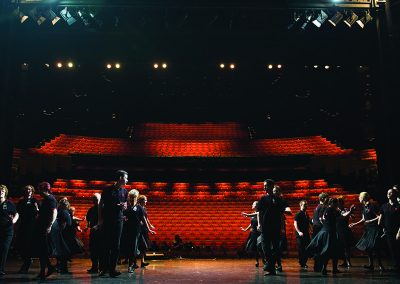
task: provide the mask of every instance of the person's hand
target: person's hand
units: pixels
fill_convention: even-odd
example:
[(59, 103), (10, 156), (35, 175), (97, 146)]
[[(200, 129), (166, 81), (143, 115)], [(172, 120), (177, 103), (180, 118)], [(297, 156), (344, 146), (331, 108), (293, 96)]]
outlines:
[(51, 226), (49, 226), (46, 230), (46, 234), (50, 234), (51, 230)]
[(247, 213), (243, 212), (241, 212), (241, 214), (243, 217), (247, 217)]
[(259, 224), (257, 227), (257, 231), (261, 232), (261, 226)]
[(243, 231), (247, 231), (242, 227), (239, 228)]
[(349, 223), (349, 228), (352, 228), (355, 224), (356, 223), (351, 223), (350, 225)]
[(156, 234), (156, 232), (152, 230), (149, 230), (150, 233), (154, 235)]
[(304, 236), (303, 232), (298, 232), (298, 233), (300, 237)]

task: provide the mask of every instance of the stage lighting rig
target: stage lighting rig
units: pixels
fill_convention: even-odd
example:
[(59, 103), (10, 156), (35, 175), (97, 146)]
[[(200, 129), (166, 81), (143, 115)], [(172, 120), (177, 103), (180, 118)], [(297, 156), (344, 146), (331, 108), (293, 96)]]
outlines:
[(343, 18), (344, 17), (342, 13), (338, 11), (337, 11), (332, 18), (327, 21), (332, 24), (332, 25), (336, 27), (340, 22)]
[(61, 18), (57, 16), (53, 10), (49, 8), (49, 9), (43, 11), (43, 16), (51, 21), (52, 25), (55, 25), (60, 19)]
[(362, 28), (364, 28), (366, 24), (372, 20), (373, 18), (370, 14), (369, 10), (365, 11), (365, 15), (360, 19), (355, 22)]
[(30, 17), (40, 26), (46, 19), (46, 18), (42, 16), (39, 10), (36, 7), (29, 11), (29, 13)]
[(15, 16), (17, 16), (21, 24), (25, 22), (29, 17), (21, 11), (19, 7), (18, 7), (13, 11), (15, 12), (13, 12)]
[(348, 15), (344, 21), (345, 24), (349, 27), (351, 27), (358, 19), (358, 15), (356, 14), (352, 11), (350, 11)]
[(62, 18), (66, 21), (69, 26), (70, 26), (76, 22), (77, 21), (72, 15), (66, 6), (64, 9), (60, 11), (60, 14)]
[(312, 22), (316, 27), (320, 28), (324, 22), (328, 19), (328, 14), (322, 10), (321, 9), (317, 16), (315, 20), (312, 21)]

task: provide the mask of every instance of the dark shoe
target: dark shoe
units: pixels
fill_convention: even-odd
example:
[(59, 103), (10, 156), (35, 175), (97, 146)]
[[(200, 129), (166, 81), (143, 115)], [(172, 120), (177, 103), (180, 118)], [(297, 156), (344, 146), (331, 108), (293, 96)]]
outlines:
[(264, 276), (272, 276), (276, 275), (276, 271), (275, 270), (271, 270), (273, 271), (270, 271), (264, 274)]
[(97, 268), (91, 268), (86, 271), (89, 273), (98, 273), (99, 272)]
[(128, 273), (133, 273), (134, 272), (134, 268), (131, 266), (129, 266), (128, 269)]
[(47, 275), (46, 273), (45, 277), (48, 277), (55, 272), (56, 272), (56, 268), (53, 266), (49, 266), (47, 271)]
[(143, 268), (149, 265), (151, 263), (142, 262), (140, 267)]
[(385, 270), (385, 268), (381, 265), (379, 265), (379, 270), (382, 272), (386, 271)]
[(305, 266), (301, 266), (301, 271), (307, 271), (307, 268), (309, 267)]
[(327, 275), (327, 270), (325, 269), (324, 268), (321, 272), (322, 275), (325, 276)]
[(255, 265), (255, 267), (259, 267), (259, 264), (258, 261)]
[(264, 272), (265, 271), (268, 271), (269, 269), (269, 267), (267, 263), (265, 263), (263, 267)]
[(282, 266), (277, 266), (276, 269), (278, 272), (283, 272)]
[(113, 271), (109, 273), (110, 277), (112, 277), (113, 278), (118, 276), (121, 275), (121, 272), (117, 271)]
[(106, 275), (107, 273), (107, 271), (103, 270), (99, 272), (98, 276), (101, 277)]

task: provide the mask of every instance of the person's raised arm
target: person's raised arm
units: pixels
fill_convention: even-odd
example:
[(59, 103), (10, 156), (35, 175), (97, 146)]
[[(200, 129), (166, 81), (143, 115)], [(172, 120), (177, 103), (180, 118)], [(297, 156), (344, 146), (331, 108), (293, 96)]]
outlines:
[(243, 231), (246, 231), (250, 229), (251, 228), (251, 224), (250, 224), (245, 228), (241, 227), (242, 232)]

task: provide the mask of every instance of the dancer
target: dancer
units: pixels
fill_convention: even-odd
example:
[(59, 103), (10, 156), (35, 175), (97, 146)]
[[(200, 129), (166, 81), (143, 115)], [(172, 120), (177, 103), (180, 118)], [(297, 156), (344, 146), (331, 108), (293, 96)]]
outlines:
[(75, 214), (76, 209), (72, 206), (70, 206), (68, 212), (70, 215), (71, 220), (71, 224), (67, 226), (63, 232), (63, 236), (70, 250), (71, 256), (78, 254), (83, 253), (84, 249), (83, 248), (84, 246), (81, 240), (77, 237), (77, 232), (82, 232), (79, 222), (84, 220), (83, 219), (76, 217)]
[(330, 198), (328, 202), (328, 207), (323, 210), (321, 220), (323, 225), (321, 229), (315, 237), (311, 241), (307, 248), (307, 251), (311, 252), (318, 256), (321, 261), (322, 267), (321, 271), (322, 275), (327, 275), (327, 266), (329, 259), (332, 259), (332, 264), (333, 268), (332, 273), (336, 274), (340, 272), (337, 267), (338, 257), (337, 253), (338, 247), (338, 241), (336, 227), (336, 219), (339, 214), (338, 207), (338, 200), (335, 198)]
[(116, 177), (117, 181), (110, 187), (103, 190), (99, 204), (98, 219), (98, 224), (102, 229), (104, 236), (104, 249), (101, 260), (102, 262), (101, 266), (105, 270), (100, 271), (99, 275), (102, 276), (106, 274), (107, 268), (110, 276), (111, 277), (116, 277), (121, 274), (116, 268), (118, 258), (120, 249), (120, 242), (123, 226), (123, 212), (127, 207), (127, 190), (124, 188), (128, 181), (128, 172), (119, 169), (116, 173)]
[(28, 185), (23, 188), (23, 192), (24, 196), (19, 202), (17, 206), (17, 210), (20, 216), (18, 224), (18, 228), (16, 238), (16, 240), (18, 251), (24, 261), (18, 273), (28, 273), (30, 266), (32, 262), (32, 251), (34, 230), (35, 220), (39, 212), (39, 208), (37, 200), (33, 197), (34, 189), (33, 185)]
[[(319, 203), (315, 209), (314, 210), (312, 220), (313, 230), (312, 234), (313, 238), (317, 235), (322, 228), (322, 224), (320, 219), (321, 217), (327, 202), (329, 200), (329, 196), (328, 194), (323, 192), (324, 193), (319, 194), (318, 199), (319, 199)], [(322, 268), (322, 264), (320, 260), (317, 255), (314, 255), (314, 272), (320, 272)]]
[(276, 275), (276, 270), (275, 265), (277, 256), (279, 252), (279, 244), (282, 226), (281, 217), (285, 210), (286, 206), (282, 199), (273, 194), (274, 181), (270, 179), (264, 180), (264, 187), (266, 194), (258, 201), (257, 208), (259, 213), (258, 218), (259, 229), (261, 230), (263, 236), (262, 241), (262, 248), (267, 261), (266, 265), (264, 265), (264, 270), (268, 271), (264, 276), (272, 275)]
[(255, 264), (256, 267), (259, 267), (259, 252), (257, 244), (257, 239), (260, 235), (260, 233), (257, 229), (258, 225), (257, 216), (258, 213), (256, 209), (257, 207), (258, 202), (254, 201), (252, 205), (252, 209), (253, 209), (256, 215), (252, 214), (247, 214), (243, 212), (242, 213), (243, 216), (248, 217), (251, 215), (251, 220), (249, 225), (245, 228), (241, 227), (241, 231), (246, 231), (251, 230), (249, 235), (246, 241), (245, 248), (245, 250), (254, 254), (255, 256), (256, 263)]
[(144, 195), (140, 195), (137, 202), (142, 208), (143, 209), (144, 219), (146, 222), (146, 224), (141, 224), (141, 235), (139, 243), (139, 249), (141, 253), (142, 257), (141, 262), (141, 268), (142, 268), (149, 265), (150, 264), (145, 262), (145, 252), (149, 250), (152, 247), (151, 242), (149, 236), (149, 232), (148, 228), (149, 228), (154, 231), (155, 227), (149, 221), (146, 207), (147, 203), (147, 197)]
[[(37, 188), (39, 193), (42, 198), (41, 205), (39, 211), (38, 218), (36, 224), (36, 234), (38, 238), (37, 248), (38, 250), (40, 262), (40, 272), (37, 277), (42, 280), (49, 276), (56, 271), (55, 267), (51, 265), (49, 257), (53, 252), (53, 248), (51, 240), (50, 242), (51, 237), (50, 234), (57, 218), (57, 201), (51, 193), (51, 185), (47, 182), (41, 182)], [(45, 272), (47, 267), (47, 273)]]
[(378, 259), (379, 270), (384, 271), (384, 268), (381, 261), (381, 256), (380, 251), (381, 247), (380, 240), (380, 230), (378, 224), (379, 214), (379, 210), (376, 204), (373, 204), (370, 198), (370, 195), (366, 192), (361, 192), (359, 195), (359, 200), (363, 205), (362, 219), (355, 223), (350, 224), (349, 227), (351, 228), (359, 224), (364, 223), (365, 225), (364, 229), (364, 233), (356, 245), (359, 250), (365, 251), (368, 255), (369, 264), (364, 266), (364, 268), (370, 270), (374, 270), (374, 254), (375, 252)]
[(55, 248), (54, 253), (56, 257), (58, 262), (57, 266), (60, 273), (65, 274), (69, 273), (67, 265), (67, 261), (71, 255), (70, 249), (65, 240), (66, 231), (68, 227), (71, 227), (72, 221), (69, 211), (70, 207), (70, 204), (67, 198), (63, 198), (59, 200), (59, 205), (57, 215), (57, 219), (52, 229), (51, 236)]
[(99, 193), (95, 193), (92, 198), (93, 202), (93, 206), (89, 209), (86, 215), (86, 223), (87, 221), (86, 230), (90, 227), (89, 238), (89, 245), (90, 257), (92, 264), (91, 268), (86, 271), (92, 273), (98, 273), (99, 267), (99, 253), (101, 248), (100, 243), (100, 236), (98, 226), (97, 227), (98, 221), (98, 205), (100, 201), (101, 196)]
[(389, 251), (392, 259), (393, 270), (400, 273), (400, 205), (397, 200), (398, 196), (398, 191), (395, 189), (388, 189), (387, 194), (388, 202), (381, 207), (379, 220), (379, 224), (382, 224), (383, 226)]
[(295, 215), (294, 220), (294, 226), (296, 233), (296, 239), (298, 248), (298, 252), (299, 262), (301, 269), (305, 271), (307, 270), (308, 266), (307, 267), (308, 254), (306, 249), (310, 242), (309, 230), (311, 223), (311, 221), (307, 213), (307, 200), (301, 200), (299, 204), (300, 206), (300, 211)]
[(340, 213), (337, 219), (337, 230), (340, 247), (342, 251), (341, 254), (343, 258), (343, 263), (338, 266), (343, 267), (349, 268), (352, 266), (351, 261), (351, 248), (354, 244), (354, 238), (352, 232), (349, 227), (349, 218), (351, 217), (355, 207), (354, 205), (351, 205), (349, 209), (344, 207), (344, 200), (342, 196), (338, 198), (338, 209)]
[(4, 185), (0, 185), (0, 277), (5, 275), (4, 269), (12, 239), (14, 231), (12, 226), (18, 221), (19, 215), (14, 205), (11, 201), (7, 200), (8, 192), (8, 188)]

